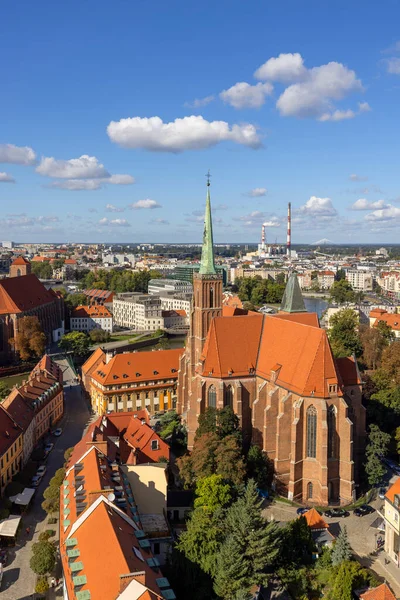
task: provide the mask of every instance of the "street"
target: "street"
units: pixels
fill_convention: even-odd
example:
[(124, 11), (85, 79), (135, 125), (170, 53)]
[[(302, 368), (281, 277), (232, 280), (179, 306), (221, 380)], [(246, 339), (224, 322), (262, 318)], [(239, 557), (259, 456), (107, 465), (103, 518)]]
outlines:
[[(32, 598), (36, 581), (36, 576), (31, 570), (29, 564), (32, 551), (32, 544), (37, 541), (47, 516), (41, 507), (44, 492), (56, 470), (63, 466), (65, 450), (75, 445), (81, 438), (84, 430), (90, 419), (90, 414), (85, 400), (81, 393), (80, 385), (74, 385), (74, 375), (66, 360), (60, 359), (58, 363), (62, 369), (65, 386), (65, 407), (63, 419), (56, 425), (63, 428), (63, 434), (57, 438), (53, 436), (51, 441), (56, 445), (46, 461), (47, 471), (38, 487), (30, 507), (23, 517), (22, 522), (15, 547), (11, 547), (1, 586), (1, 598), (5, 600), (25, 600)], [(57, 522), (53, 527), (57, 532), (56, 539), (58, 539), (58, 530), (59, 524), (57, 515)], [(25, 533), (28, 526), (30, 529), (29, 534)]]
[[(376, 538), (380, 535), (384, 538), (384, 534), (376, 529), (373, 524), (377, 519), (381, 520), (377, 511), (381, 511), (384, 501), (378, 498), (369, 504), (377, 510), (371, 514), (360, 517), (354, 516), (352, 510), (349, 517), (343, 518), (330, 518), (324, 517), (333, 535), (337, 536), (342, 526), (346, 525), (349, 541), (356, 557), (363, 566), (370, 568), (374, 571), (382, 578), (387, 580), (395, 593), (400, 594), (400, 570), (391, 561), (386, 566), (385, 561), (386, 553), (382, 550), (375, 556), (369, 555), (376, 547)], [(263, 510), (263, 516), (269, 520), (273, 519), (279, 522), (286, 522), (297, 518), (296, 509), (297, 508), (278, 501), (273, 503)], [(393, 483), (395, 479), (394, 477), (391, 482)], [(280, 594), (277, 597), (281, 598)]]

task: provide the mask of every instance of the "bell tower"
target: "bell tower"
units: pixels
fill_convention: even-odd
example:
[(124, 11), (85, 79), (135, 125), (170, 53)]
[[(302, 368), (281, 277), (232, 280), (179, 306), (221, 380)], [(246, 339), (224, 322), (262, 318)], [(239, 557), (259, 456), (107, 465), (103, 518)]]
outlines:
[(207, 175), (207, 190), (204, 225), (203, 239), (200, 270), (193, 276), (193, 300), (189, 335), (190, 341), (190, 366), (191, 376), (193, 377), (201, 356), (205, 340), (210, 326), (211, 320), (215, 317), (222, 315), (222, 276), (218, 274), (215, 267), (214, 256), (212, 223), (210, 193), (210, 172)]

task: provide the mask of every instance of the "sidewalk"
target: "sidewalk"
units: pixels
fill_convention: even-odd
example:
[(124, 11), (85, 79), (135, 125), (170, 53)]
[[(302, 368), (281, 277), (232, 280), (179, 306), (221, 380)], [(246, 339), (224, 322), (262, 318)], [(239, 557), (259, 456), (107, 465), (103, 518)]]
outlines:
[(376, 556), (359, 556), (358, 559), (362, 565), (373, 570), (374, 571), (389, 584), (396, 596), (400, 596), (400, 569), (396, 567), (392, 560), (385, 564), (385, 560), (387, 557), (386, 553), (383, 551)]

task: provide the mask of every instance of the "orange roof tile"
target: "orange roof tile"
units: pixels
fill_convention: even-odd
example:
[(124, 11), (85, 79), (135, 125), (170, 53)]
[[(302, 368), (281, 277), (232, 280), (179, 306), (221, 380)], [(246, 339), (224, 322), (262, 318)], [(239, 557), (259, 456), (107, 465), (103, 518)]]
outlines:
[(11, 264), (14, 265), (25, 265), (30, 264), (28, 260), (26, 259), (21, 255), (22, 256), (20, 256), (14, 260), (13, 261)]
[(108, 309), (103, 306), (94, 305), (90, 306), (82, 305), (77, 307), (71, 312), (71, 317), (76, 318), (111, 318), (112, 316)]
[(360, 595), (360, 600), (396, 600), (396, 598), (386, 583), (384, 583), (379, 586), (373, 589), (367, 591)]
[(317, 327), (321, 326), (319, 324), (318, 315), (315, 313), (310, 313), (306, 312), (302, 313), (285, 313), (284, 312), (273, 315), (275, 318), (279, 318), (288, 320), (293, 321), (307, 325)]
[(0, 405), (0, 456), (2, 456), (14, 443), (22, 433), (22, 429), (14, 420), (2, 405)]
[(97, 367), (92, 374), (92, 377), (103, 385), (109, 385), (121, 383), (153, 381), (178, 378), (179, 360), (184, 351), (183, 347), (178, 349), (144, 352), (132, 352), (116, 355), (106, 364), (102, 364)]
[(334, 359), (339, 372), (342, 381), (345, 386), (356, 385), (360, 384), (361, 382), (357, 365), (353, 357), (348, 357), (344, 358), (340, 358)]
[(386, 313), (388, 314), (383, 314), (378, 316), (374, 324), (374, 327), (377, 327), (380, 322), (384, 322), (385, 323), (395, 331), (399, 331), (400, 329), (400, 315), (398, 314)]
[(329, 527), (322, 517), (315, 508), (312, 508), (301, 516), (304, 516), (307, 522), (307, 525), (312, 529), (328, 529)]
[(394, 498), (395, 494), (400, 496), (400, 476), (391, 486), (387, 491), (385, 495), (386, 498), (393, 504), (394, 504)]
[(0, 279), (0, 314), (12, 314), (25, 312), (42, 305), (54, 302), (55, 298), (54, 294), (44, 286), (34, 274), (30, 274), (19, 277)]
[(82, 366), (82, 373), (84, 374), (88, 374), (91, 369), (95, 366), (96, 362), (102, 359), (105, 361), (105, 353), (100, 347), (95, 350), (85, 362)]

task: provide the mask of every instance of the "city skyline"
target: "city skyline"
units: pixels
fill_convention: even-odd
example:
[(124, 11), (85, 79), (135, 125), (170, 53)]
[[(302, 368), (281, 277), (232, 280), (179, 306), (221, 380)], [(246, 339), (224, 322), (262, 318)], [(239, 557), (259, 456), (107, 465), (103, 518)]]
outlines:
[(371, 5), (337, 3), (334, 10), (317, 4), (261, 7), (258, 3), (220, 2), (217, 7), (207, 1), (195, 9), (180, 1), (167, 7), (157, 1), (150, 7), (116, 2), (110, 15), (108, 4), (89, 1), (83, 6), (73, 1), (66, 12), (46, 1), (36, 8), (24, 1), (24, 12), (10, 6), (8, 24), (0, 39), (0, 49), (7, 58), (3, 75), (3, 93), (0, 103), (0, 226), (2, 238), (23, 242), (192, 243), (201, 242), (205, 199), (205, 174), (210, 168), (215, 243), (259, 243), (262, 223), (266, 223), (267, 242), (285, 242), (287, 202), (292, 202), (292, 243), (312, 243), (324, 237), (336, 243), (396, 243), (400, 218), (400, 194), (397, 181), (395, 122), (400, 88), (400, 44), (396, 27), (398, 8), (387, 1), (377, 15)]

